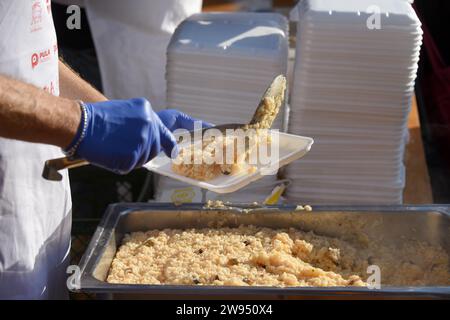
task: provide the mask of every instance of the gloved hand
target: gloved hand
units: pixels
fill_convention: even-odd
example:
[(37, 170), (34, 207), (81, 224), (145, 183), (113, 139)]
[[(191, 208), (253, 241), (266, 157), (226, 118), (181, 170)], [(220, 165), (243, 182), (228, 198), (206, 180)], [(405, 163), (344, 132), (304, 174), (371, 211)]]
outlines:
[[(173, 156), (177, 155), (177, 144), (173, 135), (160, 118), (152, 109), (149, 102), (144, 97), (128, 100), (117, 100), (95, 103), (85, 103), (85, 120), (82, 118), (78, 132), (73, 141), (65, 150), (77, 157), (85, 159), (91, 163), (117, 173), (124, 174), (129, 172), (133, 169), (141, 166), (163, 151), (170, 157), (174, 148)], [(182, 113), (175, 110), (165, 110), (161, 114), (164, 120), (172, 129), (193, 127), (193, 119)]]
[(157, 112), (157, 113), (161, 120), (168, 129), (172, 132), (180, 128), (186, 129), (190, 131), (194, 129), (194, 122), (201, 121), (203, 127), (212, 127), (212, 124), (193, 118), (186, 114), (177, 110), (173, 109), (168, 109)]

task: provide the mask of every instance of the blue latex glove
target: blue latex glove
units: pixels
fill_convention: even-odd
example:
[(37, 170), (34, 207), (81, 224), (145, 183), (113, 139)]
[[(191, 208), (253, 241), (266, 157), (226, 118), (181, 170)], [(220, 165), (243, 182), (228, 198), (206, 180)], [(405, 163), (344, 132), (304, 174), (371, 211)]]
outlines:
[(172, 132), (180, 128), (186, 129), (190, 131), (194, 129), (194, 121), (201, 121), (203, 127), (211, 127), (212, 124), (193, 118), (186, 114), (177, 110), (173, 109), (168, 109), (164, 110), (157, 112), (157, 113), (161, 120), (168, 129)]
[[(180, 128), (190, 129), (194, 120), (186, 115), (175, 110), (164, 110), (161, 114), (162, 120), (152, 109), (149, 102), (144, 97), (128, 100), (114, 100), (97, 103), (86, 103), (86, 126), (82, 122), (74, 140), (66, 150), (70, 150), (82, 137), (80, 142), (74, 153), (75, 157), (82, 158), (97, 166), (122, 174), (128, 173), (133, 169), (141, 166), (163, 151), (170, 157), (173, 149), (175, 148), (173, 154), (177, 155), (177, 144), (173, 135), (166, 126), (165, 122), (173, 130)], [(82, 138), (83, 126), (86, 132)]]

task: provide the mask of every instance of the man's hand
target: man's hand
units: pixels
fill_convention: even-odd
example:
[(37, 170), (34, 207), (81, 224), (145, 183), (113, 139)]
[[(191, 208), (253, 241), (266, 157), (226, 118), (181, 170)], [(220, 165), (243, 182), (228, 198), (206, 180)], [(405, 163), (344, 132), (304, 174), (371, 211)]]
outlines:
[(171, 131), (179, 128), (192, 129), (196, 120), (176, 110), (165, 110), (158, 113), (153, 112), (149, 102), (143, 98), (135, 98), (137, 99), (109, 101), (89, 104), (85, 104), (86, 123), (82, 117), (78, 132), (74, 139), (67, 149), (69, 150), (80, 141), (74, 155), (87, 160), (93, 164), (120, 174), (128, 173), (133, 169), (141, 166), (156, 156), (163, 150), (167, 156), (177, 155), (178, 151), (177, 143)]

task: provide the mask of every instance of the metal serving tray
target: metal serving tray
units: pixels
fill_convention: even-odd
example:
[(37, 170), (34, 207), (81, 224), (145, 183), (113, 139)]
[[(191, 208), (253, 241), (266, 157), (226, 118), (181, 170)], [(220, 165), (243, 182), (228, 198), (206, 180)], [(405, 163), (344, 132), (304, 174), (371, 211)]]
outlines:
[[(450, 286), (416, 287), (399, 287), (383, 286), (379, 289), (370, 289), (363, 287), (290, 287), (286, 288), (272, 287), (189, 286), (179, 285), (154, 285), (110, 284), (105, 281), (112, 261), (125, 233), (155, 229), (222, 226), (255, 225), (276, 228), (294, 227), (306, 231), (313, 230), (316, 234), (341, 237), (349, 240), (362, 235), (367, 236), (370, 241), (379, 241), (387, 244), (400, 243), (413, 239), (425, 241), (433, 245), (441, 245), (450, 256), (450, 206), (363, 206), (355, 207), (333, 206), (315, 206), (312, 212), (295, 211), (295, 205), (272, 206), (257, 207), (241, 205), (230, 209), (205, 209), (202, 204), (188, 204), (180, 206), (165, 203), (141, 204), (112, 204), (107, 210), (80, 262), (80, 287), (78, 291), (98, 294), (104, 298), (195, 298), (230, 298), (239, 299), (258, 298), (265, 299), (328, 298), (400, 298), (450, 298)], [(253, 208), (247, 213), (243, 208)]]

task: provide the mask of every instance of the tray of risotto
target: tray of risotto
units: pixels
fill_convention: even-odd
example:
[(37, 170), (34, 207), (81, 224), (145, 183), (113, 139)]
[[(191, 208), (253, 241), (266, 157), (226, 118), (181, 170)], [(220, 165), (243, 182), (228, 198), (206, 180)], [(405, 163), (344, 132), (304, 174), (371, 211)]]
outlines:
[(449, 265), (450, 241), (448, 234), (450, 227), (450, 208), (445, 206), (318, 207), (285, 205), (280, 206), (236, 205), (212, 202), (204, 204), (187, 204), (179, 206), (161, 203), (147, 204), (117, 204), (109, 207), (80, 263), (81, 274), (79, 292), (104, 293), (113, 297), (178, 298), (192, 297), (271, 298), (330, 297), (341, 298), (435, 298), (450, 297), (450, 276)]

